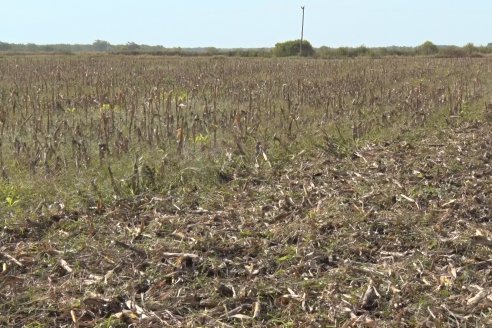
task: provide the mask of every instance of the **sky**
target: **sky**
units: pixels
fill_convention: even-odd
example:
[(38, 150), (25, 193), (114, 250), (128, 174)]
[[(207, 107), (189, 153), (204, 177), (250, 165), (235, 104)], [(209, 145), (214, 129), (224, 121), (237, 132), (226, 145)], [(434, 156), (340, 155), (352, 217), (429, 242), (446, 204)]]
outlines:
[(124, 44), (128, 42), (169, 47), (193, 47), (242, 48), (272, 47), (278, 42), (300, 38), (302, 13), (301, 6), (305, 6), (304, 37), (316, 47), (325, 46), (333, 47), (348, 46), (415, 46), (429, 40), (438, 45), (452, 44), (461, 46), (471, 42), (478, 46), (492, 42), (492, 0), (284, 0), (133, 0), (0, 0), (0, 42), (35, 44), (78, 43), (87, 44), (99, 39), (115, 44)]

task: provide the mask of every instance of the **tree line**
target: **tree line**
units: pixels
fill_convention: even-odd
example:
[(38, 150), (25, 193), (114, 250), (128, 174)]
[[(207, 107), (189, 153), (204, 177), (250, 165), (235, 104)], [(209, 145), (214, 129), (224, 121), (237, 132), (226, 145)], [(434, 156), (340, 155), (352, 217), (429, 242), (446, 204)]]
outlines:
[(129, 42), (125, 44), (115, 45), (103, 40), (96, 40), (91, 44), (57, 44), (39, 45), (31, 43), (23, 44), (0, 42), (0, 52), (7, 53), (61, 53), (65, 54), (91, 52), (122, 54), (140, 54), (163, 55), (192, 56), (198, 55), (209, 56), (221, 55), (226, 56), (257, 57), (280, 57), (299, 56), (323, 58), (341, 58), (370, 57), (375, 58), (389, 56), (426, 56), (449, 57), (474, 57), (492, 53), (492, 42), (485, 46), (479, 46), (469, 43), (462, 47), (451, 45), (436, 45), (429, 40), (416, 47), (393, 46), (385, 47), (367, 47), (363, 45), (356, 47), (331, 47), (323, 46), (315, 49), (308, 40), (303, 40), (301, 48), (300, 40), (292, 40), (278, 43), (272, 48), (256, 48), (222, 49), (213, 47), (195, 48), (185, 48), (177, 47), (169, 48), (159, 45), (154, 46)]

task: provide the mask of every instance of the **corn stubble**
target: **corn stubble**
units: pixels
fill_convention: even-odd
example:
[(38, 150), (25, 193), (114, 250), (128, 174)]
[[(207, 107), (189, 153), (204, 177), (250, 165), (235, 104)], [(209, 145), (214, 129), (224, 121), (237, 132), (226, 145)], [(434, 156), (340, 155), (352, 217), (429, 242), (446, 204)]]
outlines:
[[(426, 123), (437, 107), (449, 109), (449, 118), (460, 116), (464, 105), (483, 96), (483, 82), (491, 65), (486, 59), (400, 59), (343, 61), (249, 60), (220, 58), (210, 59), (176, 59), (108, 57), (41, 57), (4, 58), (1, 62), (2, 82), (0, 121), (2, 141), (2, 166), (8, 168), (14, 164), (32, 172), (61, 173), (65, 170), (97, 167), (92, 158), (99, 158), (99, 165), (116, 161), (140, 150), (162, 147), (165, 151), (190, 156), (197, 152), (217, 154), (226, 146), (242, 154), (244, 142), (254, 140), (270, 147), (274, 136), (289, 142), (308, 131), (326, 130), (338, 125), (351, 130), (351, 138), (356, 140), (375, 130), (395, 126), (402, 129), (411, 129)], [(197, 135), (207, 136), (206, 142), (197, 139)]]
[(158, 326), (385, 326), (490, 325), (492, 294), (489, 276), (491, 187), (491, 58), (398, 58), (342, 60), (139, 57), (78, 55), (74, 56), (7, 56), (0, 59), (0, 215), (5, 218), (0, 238), (1, 285), (0, 325), (93, 326), (121, 325)]

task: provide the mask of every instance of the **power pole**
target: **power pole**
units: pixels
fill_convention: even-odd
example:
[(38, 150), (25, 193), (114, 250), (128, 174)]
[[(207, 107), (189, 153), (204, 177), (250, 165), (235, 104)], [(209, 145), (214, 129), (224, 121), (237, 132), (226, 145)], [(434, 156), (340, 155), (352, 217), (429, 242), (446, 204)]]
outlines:
[(301, 6), (302, 12), (302, 22), (301, 33), (300, 46), (300, 50), (299, 55), (302, 56), (302, 48), (303, 38), (304, 22), (304, 12), (305, 6)]

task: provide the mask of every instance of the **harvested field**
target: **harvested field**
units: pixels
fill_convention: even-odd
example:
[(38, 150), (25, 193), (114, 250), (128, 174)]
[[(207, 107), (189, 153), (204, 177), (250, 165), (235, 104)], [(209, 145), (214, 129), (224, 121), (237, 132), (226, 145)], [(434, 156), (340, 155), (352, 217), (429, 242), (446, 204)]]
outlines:
[(459, 59), (403, 58), (341, 60), (201, 58), (82, 56), (7, 56), (0, 59), (0, 155), (2, 174), (0, 180), (0, 263), (0, 326), (13, 327), (176, 327), (221, 326), (310, 327), (381, 327), (492, 326), (492, 214), (492, 141), (490, 112), (492, 60), (488, 58)]

